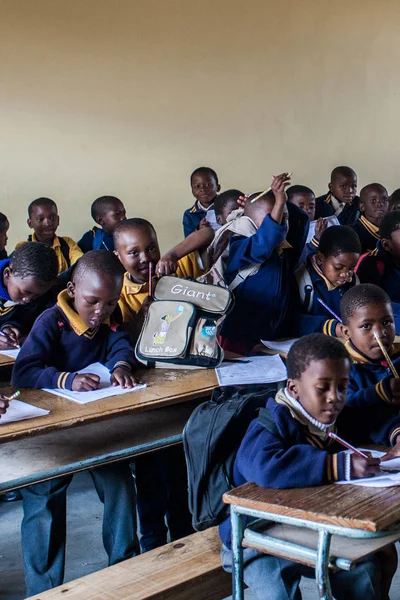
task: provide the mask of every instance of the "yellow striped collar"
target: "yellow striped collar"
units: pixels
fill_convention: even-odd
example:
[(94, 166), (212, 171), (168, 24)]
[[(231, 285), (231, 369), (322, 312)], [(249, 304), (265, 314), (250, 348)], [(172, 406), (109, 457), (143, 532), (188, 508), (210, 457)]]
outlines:
[[(365, 355), (354, 346), (350, 339), (345, 342), (345, 346), (350, 355), (352, 362), (356, 364), (369, 364), (379, 366), (383, 366), (382, 363), (386, 361), (372, 360)], [(394, 343), (389, 351), (389, 356), (398, 355), (400, 352), (400, 343)]]
[(327, 279), (322, 271), (318, 265), (316, 260), (316, 256), (314, 253), (311, 258), (311, 263), (314, 269), (317, 273), (324, 281), (327, 287), (328, 291), (331, 291), (337, 288), (337, 286), (333, 284)]
[[(84, 322), (78, 313), (74, 309), (72, 306), (72, 303), (68, 295), (67, 290), (63, 290), (58, 296), (57, 301), (57, 306), (62, 310), (69, 322), (74, 332), (79, 336), (84, 336), (89, 338), (93, 338), (99, 330), (100, 326), (93, 328), (89, 328)], [(104, 323), (108, 325), (111, 323), (109, 317)]]
[(375, 225), (371, 222), (363, 215), (361, 215), (359, 219), (360, 224), (368, 231), (368, 233), (378, 240), (380, 239), (379, 232), (379, 227)]
[[(140, 293), (145, 293), (149, 291), (148, 282), (142, 283), (143, 284), (132, 281), (130, 274), (127, 271), (124, 276), (123, 288), (124, 292), (128, 295), (134, 295)], [(156, 280), (155, 276), (152, 280)]]

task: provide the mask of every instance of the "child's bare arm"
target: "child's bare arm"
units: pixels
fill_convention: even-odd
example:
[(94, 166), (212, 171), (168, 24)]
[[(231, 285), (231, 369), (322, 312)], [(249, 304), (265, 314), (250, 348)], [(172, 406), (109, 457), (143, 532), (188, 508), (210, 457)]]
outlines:
[(200, 251), (202, 249), (208, 247), (214, 238), (214, 230), (209, 226), (205, 226), (192, 233), (161, 257), (156, 267), (156, 275), (168, 275), (176, 271), (178, 262), (182, 258), (187, 255), (196, 250)]
[(277, 176), (273, 176), (272, 180), (271, 189), (273, 191), (275, 198), (275, 204), (271, 212), (271, 217), (275, 222), (280, 224), (282, 220), (285, 209), (287, 198), (286, 194), (285, 189), (290, 183), (290, 176), (287, 172)]

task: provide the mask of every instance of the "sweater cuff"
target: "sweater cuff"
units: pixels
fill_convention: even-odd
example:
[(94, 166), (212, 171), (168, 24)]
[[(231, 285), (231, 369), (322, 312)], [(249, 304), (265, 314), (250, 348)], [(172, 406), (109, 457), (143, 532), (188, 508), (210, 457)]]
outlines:
[(309, 243), (314, 247), (317, 248), (319, 247), (319, 240), (314, 236), (316, 235), (314, 235)]
[(391, 377), (385, 377), (385, 378), (378, 382), (375, 386), (375, 388), (376, 392), (380, 399), (387, 403), (391, 404), (392, 402), (392, 394), (390, 386), (390, 381)]
[(328, 482), (330, 482), (346, 480), (346, 457), (347, 453), (343, 451), (335, 454), (327, 454), (327, 478)]
[(328, 321), (327, 319), (323, 325), (323, 328), (322, 333), (323, 333), (332, 337), (336, 337), (336, 327), (339, 322), (337, 319), (329, 319)]
[(120, 368), (122, 368), (129, 371), (130, 372), (132, 372), (132, 365), (126, 361), (118, 361), (114, 366), (111, 371), (112, 373), (115, 369)]
[(390, 443), (392, 447), (396, 444), (397, 438), (399, 436), (400, 432), (400, 427), (396, 427), (391, 434), (389, 440), (390, 438)]
[(73, 380), (77, 374), (75, 371), (74, 373), (68, 372), (62, 372), (58, 374), (56, 385), (55, 387), (62, 389), (65, 389), (72, 390), (72, 384)]

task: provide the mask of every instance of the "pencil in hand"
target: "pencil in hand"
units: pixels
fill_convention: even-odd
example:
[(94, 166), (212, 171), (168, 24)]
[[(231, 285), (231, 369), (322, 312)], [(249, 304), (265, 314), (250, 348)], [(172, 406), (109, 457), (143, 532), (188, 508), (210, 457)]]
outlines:
[(377, 341), (381, 351), (395, 379), (399, 379), (399, 376), (397, 371), (386, 349), (383, 345), (379, 335), (377, 332), (373, 332), (374, 337)]

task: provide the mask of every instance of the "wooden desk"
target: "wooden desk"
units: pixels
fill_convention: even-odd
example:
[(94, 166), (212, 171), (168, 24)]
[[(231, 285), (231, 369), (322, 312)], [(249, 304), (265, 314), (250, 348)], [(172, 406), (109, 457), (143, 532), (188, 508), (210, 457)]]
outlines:
[(7, 367), (12, 366), (15, 362), (15, 358), (10, 357), (2, 354), (0, 354), (0, 368), (3, 367)]
[[(233, 600), (243, 600), (243, 558), (242, 543), (247, 539), (247, 546), (273, 550), (274, 542), (267, 539), (264, 545), (262, 537), (251, 524), (244, 530), (242, 517), (245, 515), (273, 522), (308, 528), (319, 532), (318, 548), (315, 554), (316, 576), (320, 597), (325, 600), (332, 600), (328, 571), (330, 559), (330, 544), (332, 535), (342, 536), (348, 538), (370, 539), (398, 534), (400, 517), (400, 488), (370, 488), (348, 485), (330, 485), (311, 488), (282, 490), (259, 487), (249, 483), (223, 495), (224, 502), (231, 505), (233, 569)], [(340, 559), (336, 561), (338, 568), (350, 568), (350, 563)], [(301, 556), (304, 547), (292, 544), (291, 550)], [(281, 549), (286, 545), (280, 541)]]

